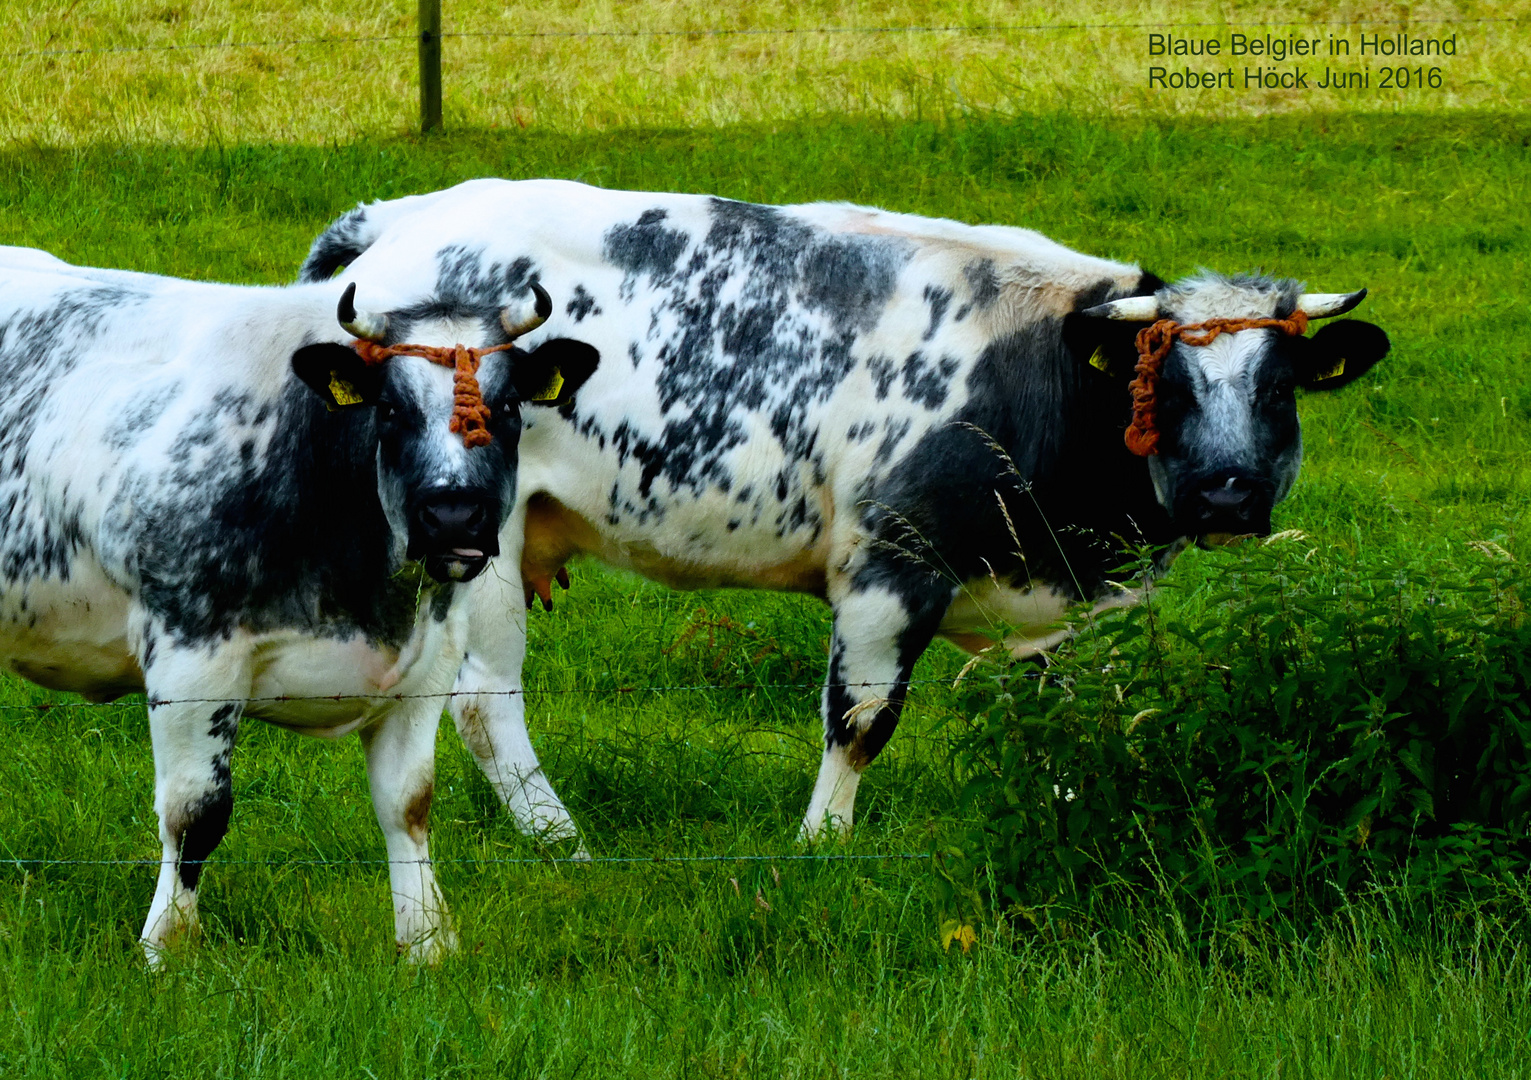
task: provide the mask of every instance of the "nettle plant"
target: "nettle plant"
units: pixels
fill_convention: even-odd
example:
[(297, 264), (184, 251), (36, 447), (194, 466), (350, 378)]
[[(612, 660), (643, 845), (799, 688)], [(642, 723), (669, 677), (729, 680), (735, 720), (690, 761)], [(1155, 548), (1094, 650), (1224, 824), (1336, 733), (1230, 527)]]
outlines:
[(1094, 623), (1056, 653), (1046, 668), (1025, 666), (969, 680), (957, 755), (967, 827), (940, 857), (947, 905), (987, 910), (1056, 933), (1122, 919), (1139, 901), (1169, 901), (1195, 934), (1246, 919), (1295, 928), (1377, 886), (1402, 887), (1411, 896), (1480, 887), (1531, 868), (1531, 624), (1525, 616), (1526, 574), (1502, 549), (1480, 544), (1482, 562), (1451, 576), (1353, 568), (1347, 559), (1288, 544), (1217, 553), (1222, 590), (1187, 614), (1166, 618), (1162, 597)]

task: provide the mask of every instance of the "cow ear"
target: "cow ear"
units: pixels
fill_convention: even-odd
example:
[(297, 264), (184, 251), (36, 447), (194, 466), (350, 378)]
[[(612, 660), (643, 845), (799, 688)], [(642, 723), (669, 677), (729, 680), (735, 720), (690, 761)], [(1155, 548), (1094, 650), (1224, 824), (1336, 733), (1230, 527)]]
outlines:
[(1146, 321), (1126, 320), (1073, 312), (1063, 318), (1062, 339), (1076, 363), (1089, 366), (1110, 376), (1124, 378), (1133, 375), (1138, 359), (1135, 341), (1137, 333), (1150, 324)]
[(1390, 342), (1385, 332), (1373, 324), (1363, 321), (1346, 319), (1327, 324), (1310, 338), (1299, 355), (1297, 369), (1299, 385), (1310, 391), (1337, 389), (1350, 383), (1364, 375), (1389, 352)]
[(558, 407), (570, 402), (578, 390), (594, 372), (599, 362), (599, 352), (584, 342), (561, 338), (547, 341), (529, 352), (517, 356), (510, 377), (518, 398), (523, 403), (532, 403)]
[(375, 404), (381, 391), (384, 369), (382, 365), (368, 365), (351, 347), (335, 343), (321, 343), (302, 347), (293, 354), (291, 363), (295, 374), (322, 399), (330, 410)]

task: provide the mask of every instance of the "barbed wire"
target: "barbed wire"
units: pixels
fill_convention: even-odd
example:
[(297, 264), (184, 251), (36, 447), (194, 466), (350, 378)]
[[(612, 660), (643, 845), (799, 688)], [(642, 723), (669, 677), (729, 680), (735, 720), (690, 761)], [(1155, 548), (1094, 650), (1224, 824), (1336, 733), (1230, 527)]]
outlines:
[[(431, 858), (433, 866), (550, 865), (588, 866), (593, 865), (633, 866), (659, 864), (703, 864), (781, 862), (851, 862), (931, 859), (930, 852), (896, 852), (877, 854), (806, 854), (802, 853), (657, 856), (477, 857)], [(306, 858), (289, 858), (184, 860), (184, 864), (235, 866), (298, 867), (382, 866), (417, 861), (362, 858)], [(0, 865), (16, 868), (58, 866), (146, 867), (162, 865), (162, 859), (97, 859), (0, 857)], [(694, 684), (683, 686), (622, 688), (622, 692), (642, 691), (771, 688), (820, 689), (821, 683), (802, 684)], [(0, 705), (0, 710), (135, 707), (137, 702), (44, 702), (31, 704)], [(330, 701), (361, 697), (414, 698), (459, 696), (457, 695), (339, 695), (316, 697), (253, 698), (246, 701)], [(208, 698), (157, 702), (153, 704), (226, 703), (230, 699)], [(595, 689), (550, 691), (556, 693), (603, 693), (611, 691)], [(944, 679), (911, 680), (910, 685), (948, 682)], [(504, 695), (528, 694), (528, 690), (491, 692)], [(479, 692), (462, 692), (462, 696), (473, 696)]]
[[(1531, 22), (1531, 16), (1420, 19), (1414, 18), (1253, 21), (1244, 23), (1216, 22), (1152, 23), (996, 24), (961, 25), (734, 28), (480, 31), (454, 31), (441, 33), (440, 38), (511, 39), (574, 39), (714, 37), (915, 34), (999, 34), (1028, 32), (1143, 29), (1268, 28), (1297, 26), (1444, 25), (1513, 24)], [(280, 48), (325, 45), (373, 43), (417, 43), (419, 34), (385, 34), (348, 37), (324, 37), (251, 41), (174, 43), (121, 46), (22, 50), (0, 53), (0, 57), (13, 58), (251, 48)]]
[[(632, 866), (661, 864), (688, 864), (905, 861), (930, 859), (929, 852), (897, 852), (876, 854), (814, 853), (738, 854), (676, 856), (459, 857), (429, 859), (433, 866), (556, 865), (583, 866), (595, 865)], [(551, 691), (525, 690), (434, 694), (289, 696), (243, 699), (247, 702), (324, 701), (379, 698), (394, 699), (493, 695), (504, 696), (543, 693), (631, 693), (647, 691), (771, 689), (819, 690), (823, 683), (799, 683), (779, 684), (742, 683), (738, 684), (692, 684), (654, 687), (582, 688)], [(418, 860), (391, 860), (384, 858), (305, 858), (292, 858), (184, 860), (185, 864), (232, 866), (297, 867), (385, 866)], [(162, 865), (163, 859), (97, 859), (0, 857), (0, 865), (16, 868), (62, 866), (149, 867)], [(46, 702), (0, 705), (0, 711), (131, 707), (147, 704), (226, 704), (230, 698), (197, 698), (147, 702)], [(947, 684), (948, 679), (912, 679), (907, 685)]]
[(9, 58), (97, 54), (185, 51), (199, 51), (229, 48), (271, 48), (329, 44), (346, 44), (384, 42), (416, 42), (416, 35), (372, 35), (357, 37), (332, 37), (251, 41), (155, 44), (151, 45), (94, 47), (71, 49), (46, 49), (0, 53), (0, 57)]
[[(433, 858), (427, 861), (433, 866), (548, 865), (589, 866), (593, 865), (718, 864), (738, 862), (753, 863), (904, 861), (931, 859), (932, 853), (897, 852), (882, 854), (810, 853), (697, 855), (687, 856), (620, 856), (559, 857)], [(180, 860), (178, 866), (328, 867), (414, 865), (422, 861), (360, 858), (238, 859), (211, 858), (202, 860)], [(0, 866), (22, 867), (37, 866), (153, 867), (162, 865), (166, 860), (152, 858), (118, 859), (11, 858), (0, 858)]]
[[(506, 690), (470, 690), (435, 693), (338, 693), (326, 695), (282, 695), (251, 697), (225, 697), (152, 699), (141, 702), (118, 700), (107, 702), (44, 702), (0, 704), (0, 711), (87, 709), (195, 704), (223, 705), (235, 702), (250, 704), (298, 702), (395, 701), (491, 697), (520, 697), (544, 695), (627, 695), (645, 693), (782, 690), (797, 691), (820, 691), (828, 685), (840, 689), (870, 689), (886, 687), (887, 683), (858, 682), (746, 683), (707, 683), (649, 686), (544, 688)], [(954, 678), (909, 679), (903, 686), (952, 685)], [(1046, 673), (1038, 671), (1010, 671), (1003, 678), (1040, 679)]]
[[(854, 862), (931, 859), (929, 852), (896, 852), (877, 854), (810, 853), (740, 854), (676, 856), (461, 857), (429, 859), (433, 866), (554, 865), (586, 866), (593, 865), (631, 866), (661, 864), (704, 864), (782, 862)], [(761, 689), (819, 690), (823, 683), (799, 683), (779, 684), (742, 683), (738, 684), (692, 684), (654, 687), (584, 688), (548, 691), (469, 691), (434, 694), (288, 696), (242, 699), (247, 702), (326, 701), (381, 698), (385, 700), (466, 696), (510, 696), (541, 693), (633, 693), (640, 692)], [(185, 860), (185, 864), (235, 866), (298, 867), (384, 866), (417, 860), (306, 857), (290, 858)], [(148, 702), (46, 702), (0, 705), (0, 710), (98, 709), (173, 704), (227, 704), (230, 698), (196, 698)], [(0, 865), (16, 868), (59, 866), (148, 867), (161, 865), (162, 859), (97, 859), (0, 857)], [(910, 680), (908, 686), (949, 683), (947, 679)]]
[(1353, 19), (1231, 22), (1139, 23), (1012, 24), (962, 24), (911, 26), (665, 29), (645, 30), (472, 31), (444, 32), (441, 37), (529, 38), (604, 37), (760, 36), (879, 34), (1002, 33), (1022, 32), (1133, 29), (1188, 29), (1214, 27), (1271, 27), (1305, 25), (1394, 25), (1521, 22), (1531, 18), (1510, 16), (1466, 19)]

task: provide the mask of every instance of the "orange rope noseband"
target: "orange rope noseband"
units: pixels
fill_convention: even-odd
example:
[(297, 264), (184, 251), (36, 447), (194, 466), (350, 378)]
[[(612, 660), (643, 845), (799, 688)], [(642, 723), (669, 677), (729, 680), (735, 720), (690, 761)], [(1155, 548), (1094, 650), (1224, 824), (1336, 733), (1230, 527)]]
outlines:
[(1135, 341), (1139, 356), (1135, 369), (1136, 377), (1130, 385), (1133, 401), (1133, 416), (1125, 435), (1126, 446), (1133, 454), (1145, 457), (1157, 454), (1159, 434), (1156, 424), (1156, 389), (1164, 361), (1177, 339), (1192, 347), (1208, 345), (1221, 334), (1256, 328), (1274, 328), (1292, 336), (1302, 336), (1307, 330), (1308, 316), (1299, 309), (1286, 319), (1265, 318), (1212, 319), (1199, 323), (1181, 325), (1170, 319), (1160, 319), (1138, 332)]
[(448, 430), (462, 435), (465, 448), (490, 444), (492, 437), (486, 425), (492, 413), (483, 400), (476, 373), (482, 358), (487, 355), (515, 347), (513, 342), (482, 348), (470, 348), (460, 344), (453, 347), (438, 347), (408, 344), (386, 346), (364, 339), (357, 339), (350, 344), (364, 362), (370, 365), (380, 364), (395, 356), (410, 356), (422, 358), (436, 364), (454, 369), (454, 409)]

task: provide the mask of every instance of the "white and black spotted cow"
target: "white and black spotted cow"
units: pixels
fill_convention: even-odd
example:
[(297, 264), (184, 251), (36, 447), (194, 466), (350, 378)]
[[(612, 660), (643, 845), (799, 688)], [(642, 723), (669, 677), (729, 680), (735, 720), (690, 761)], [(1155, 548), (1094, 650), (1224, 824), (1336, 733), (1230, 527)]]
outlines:
[(607, 358), (575, 403), (527, 419), (519, 500), (501, 543), (510, 566), (484, 591), (453, 711), (459, 730), (525, 828), (567, 835), (573, 828), (541, 772), (525, 733), (519, 688), (525, 627), (505, 624), (503, 609), (541, 592), (569, 557), (583, 551), (678, 587), (745, 586), (805, 591), (827, 599), (835, 617), (823, 708), (827, 747), (802, 829), (849, 828), (859, 775), (893, 733), (913, 663), (937, 634), (978, 649), (990, 624), (1013, 624), (1018, 655), (1062, 640), (1056, 621), (1077, 600), (1106, 607), (1135, 601), (1143, 583), (1117, 579), (1125, 545), (1268, 531), (1271, 509), (1293, 486), (1301, 455), (1295, 388), (1335, 388), (1360, 376), (1388, 351), (1387, 337), (1373, 325), (1345, 320), (1304, 338), (1256, 328), (1224, 334), (1205, 346), (1175, 344), (1158, 382), (1159, 453), (1145, 459), (1126, 450), (1136, 333), (1154, 320), (1341, 314), (1365, 295), (1304, 295), (1295, 281), (1204, 274), (1170, 286), (1136, 267), (1079, 254), (1026, 229), (971, 226), (834, 203), (772, 208), (701, 196), (607, 191), (567, 182), (478, 180), (439, 193), (362, 206), (338, 219), (314, 244), (301, 278), (357, 281), (369, 295), (428, 287), (510, 297), (535, 280), (565, 299), (539, 334), (579, 336)]
[[(436, 725), (464, 655), (467, 583), (486, 565), (514, 500), (520, 401), (545, 388), (556, 365), (567, 398), (596, 363), (589, 347), (562, 340), (488, 355), (478, 373), (493, 438), (471, 449), (447, 428), (453, 408), (453, 372), (418, 358), (364, 365), (336, 317), (375, 336), (385, 317), (358, 314), (338, 283), (277, 289), (226, 286), (70, 266), (39, 251), (0, 247), (0, 660), (35, 683), (101, 700), (147, 691), (163, 862), (142, 938), (152, 962), (169, 940), (196, 926), (196, 887), (203, 862), (225, 834), (231, 811), (230, 757), (240, 721), (249, 716), (329, 739), (357, 730), (363, 740), (374, 807), (386, 839), (398, 942), (425, 960), (451, 944), (451, 931), (429, 862), (427, 836)], [(490, 308), (443, 295), (385, 315), (391, 337), (429, 344), (502, 344), (534, 324), (548, 305), (523, 292)]]

